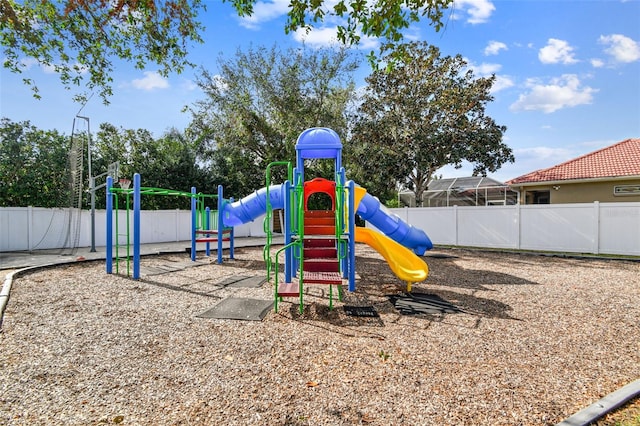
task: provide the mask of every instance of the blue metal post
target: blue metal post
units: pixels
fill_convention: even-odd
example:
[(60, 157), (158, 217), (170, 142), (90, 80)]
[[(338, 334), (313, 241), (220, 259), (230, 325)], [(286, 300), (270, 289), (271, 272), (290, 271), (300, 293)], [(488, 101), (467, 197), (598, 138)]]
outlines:
[(223, 189), (222, 185), (218, 185), (217, 191), (218, 205), (218, 222), (217, 229), (218, 233), (217, 250), (217, 263), (222, 265), (223, 261), (222, 253), (223, 255), (223, 249), (224, 223), (224, 217), (222, 213), (224, 208)]
[(197, 211), (198, 209), (197, 204), (198, 202), (196, 198), (196, 187), (192, 185), (191, 190), (191, 260), (195, 262), (196, 260), (196, 239), (197, 217)]
[(194, 261), (196, 260), (196, 239), (197, 217), (197, 209), (196, 188), (191, 186), (191, 224), (192, 222), (191, 231), (191, 260)]
[[(336, 174), (337, 175), (338, 183), (343, 189), (340, 194), (336, 194), (340, 197), (340, 204), (343, 208), (341, 220), (341, 224), (340, 235), (344, 234), (345, 226), (350, 228), (349, 221), (350, 216), (349, 211), (352, 207), (345, 198), (345, 190), (351, 192), (346, 182), (345, 170), (342, 166)], [(340, 263), (341, 261), (342, 278), (348, 278), (348, 269), (349, 271), (348, 262), (349, 262), (348, 257), (342, 253)], [(337, 247), (339, 251), (345, 249), (345, 245), (342, 240), (337, 242)], [(347, 223), (345, 223), (345, 207), (346, 205)], [(347, 243), (347, 253), (348, 251), (348, 241)]]
[(113, 177), (107, 175), (106, 186), (106, 256), (106, 274), (112, 274), (113, 258), (112, 259), (113, 241), (113, 194), (111, 193), (111, 189), (113, 185)]
[[(230, 243), (229, 249), (230, 253), (230, 259), (234, 259), (234, 227), (230, 227), (230, 231), (229, 235)], [(234, 202), (234, 198), (230, 196), (229, 202), (232, 203)]]
[(141, 179), (140, 174), (136, 173), (133, 178), (134, 188), (134, 198), (133, 202), (134, 206), (133, 220), (134, 230), (133, 229), (134, 237), (134, 254), (133, 277), (135, 279), (140, 279), (140, 253), (141, 249), (140, 245), (141, 227)]

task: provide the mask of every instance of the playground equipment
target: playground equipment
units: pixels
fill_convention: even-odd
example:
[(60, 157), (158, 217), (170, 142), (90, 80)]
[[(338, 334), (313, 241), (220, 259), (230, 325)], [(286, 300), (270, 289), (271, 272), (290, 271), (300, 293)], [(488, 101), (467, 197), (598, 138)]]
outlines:
[[(342, 145), (339, 136), (333, 130), (326, 128), (311, 128), (304, 131), (299, 137), (296, 144), (296, 167), (292, 170), (290, 163), (282, 162), (272, 163), (267, 169), (266, 186), (250, 195), (224, 207), (223, 219), (225, 226), (233, 226), (252, 221), (266, 214), (265, 225), (267, 244), (264, 250), (268, 276), (270, 280), (272, 265), (276, 265), (274, 295), (276, 312), (279, 301), (284, 297), (299, 297), (302, 312), (304, 284), (323, 284), (329, 286), (330, 308), (333, 300), (332, 286), (337, 286), (340, 299), (343, 279), (347, 279), (349, 291), (355, 291), (355, 242), (367, 243), (384, 257), (398, 277), (406, 282), (410, 292), (412, 283), (423, 281), (427, 277), (428, 267), (420, 257), (427, 250), (432, 248), (432, 243), (424, 231), (407, 224), (396, 215), (390, 212), (375, 198), (368, 194), (364, 188), (357, 187), (353, 181), (347, 181), (341, 162)], [(311, 159), (329, 159), (334, 161), (334, 180), (317, 178), (305, 181), (304, 161)], [(276, 254), (273, 260), (270, 255), (271, 219), (274, 209), (284, 209), (284, 245)], [(270, 183), (270, 166), (287, 165), (288, 180), (278, 186)], [(326, 210), (310, 210), (308, 200), (316, 193), (324, 194), (330, 198), (331, 207)], [(380, 230), (355, 227), (356, 214)], [(279, 256), (284, 252), (284, 283), (279, 283)]]
[[(107, 178), (107, 272), (111, 274), (112, 221), (112, 198), (119, 194), (126, 194), (128, 214), (128, 197), (133, 194), (133, 220), (134, 278), (139, 278), (140, 222), (140, 194), (182, 195), (191, 197), (192, 225), (192, 260), (195, 260), (196, 242), (207, 242), (207, 256), (209, 242), (218, 241), (218, 263), (222, 263), (222, 242), (228, 235), (231, 255), (233, 259), (233, 227), (265, 216), (264, 229), (267, 237), (264, 252), (268, 280), (275, 276), (274, 291), (275, 311), (283, 297), (298, 297), (301, 313), (303, 309), (304, 284), (329, 285), (329, 308), (333, 306), (333, 287), (337, 286), (338, 296), (341, 300), (343, 280), (347, 281), (349, 291), (355, 291), (355, 242), (365, 243), (380, 253), (398, 277), (407, 283), (408, 292), (413, 283), (426, 280), (429, 266), (420, 257), (433, 245), (424, 231), (409, 225), (384, 207), (379, 200), (351, 181), (347, 181), (341, 162), (342, 146), (339, 136), (331, 129), (318, 127), (305, 130), (298, 138), (296, 145), (296, 167), (285, 161), (271, 163), (266, 169), (266, 186), (237, 201), (223, 199), (222, 187), (218, 186), (216, 224), (211, 226), (211, 216), (203, 201), (210, 196), (196, 194), (194, 187), (190, 193), (140, 187), (140, 175), (134, 175), (134, 190), (114, 188), (112, 178)], [(334, 180), (318, 178), (305, 180), (304, 160), (325, 159), (334, 160)], [(273, 211), (277, 209), (284, 210), (284, 246), (271, 257)], [(282, 184), (271, 184), (271, 168), (286, 165), (288, 179)], [(322, 210), (309, 209), (309, 199), (315, 194), (324, 194), (330, 206)], [(355, 227), (356, 214), (377, 229)], [(284, 253), (284, 283), (279, 282), (279, 256)], [(127, 213), (127, 241), (129, 241), (129, 221)]]
[[(229, 242), (229, 248), (230, 258), (234, 259), (234, 232), (233, 227), (217, 226), (222, 223), (222, 211), (225, 204), (234, 201), (223, 199), (223, 187), (219, 184), (217, 194), (208, 194), (198, 193), (195, 187), (191, 187), (191, 192), (185, 192), (159, 188), (141, 187), (141, 178), (139, 174), (135, 174), (133, 178), (133, 188), (129, 188), (131, 181), (127, 179), (121, 179), (119, 188), (115, 187), (112, 176), (107, 176), (106, 221), (106, 273), (113, 273), (113, 249), (115, 245), (116, 273), (119, 273), (120, 255), (120, 236), (125, 238), (127, 274), (136, 279), (140, 278), (141, 195), (157, 195), (187, 197), (191, 199), (191, 260), (196, 261), (197, 243), (205, 243), (205, 255), (210, 257), (210, 243), (217, 242), (217, 262), (222, 264), (223, 242)], [(126, 212), (126, 233), (120, 233), (119, 220), (119, 200), (121, 196), (125, 196)], [(216, 200), (218, 209), (213, 212), (207, 204), (207, 200)], [(131, 248), (133, 252), (133, 275), (130, 270), (131, 264)], [(131, 215), (129, 198), (133, 198), (133, 210)], [(132, 217), (133, 227), (130, 225)]]

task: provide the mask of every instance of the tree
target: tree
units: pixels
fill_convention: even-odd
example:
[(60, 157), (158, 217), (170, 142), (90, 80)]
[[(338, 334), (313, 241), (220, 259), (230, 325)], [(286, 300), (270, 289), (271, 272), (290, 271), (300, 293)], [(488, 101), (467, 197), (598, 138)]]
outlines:
[(4, 117), (0, 122), (0, 183), (0, 206), (13, 207), (35, 206), (40, 207), (68, 207), (67, 172), (67, 155), (70, 144), (68, 138), (55, 131), (42, 131), (31, 125), (29, 121), (15, 123)]
[[(4, 48), (4, 67), (19, 74), (26, 66), (23, 55), (55, 70), (65, 88), (80, 86), (83, 81), (88, 91), (97, 90), (104, 103), (108, 103), (108, 99), (112, 92), (113, 58), (122, 59), (134, 63), (136, 68), (143, 69), (150, 63), (160, 65), (160, 74), (165, 75), (172, 71), (180, 72), (187, 66), (191, 65), (187, 58), (189, 43), (202, 41), (200, 34), (203, 28), (196, 18), (203, 6), (200, 0), (166, 0), (162, 1), (142, 0), (68, 0), (64, 1), (30, 0), (0, 0), (0, 44)], [(31, 87), (35, 97), (39, 99), (38, 89), (34, 81), (25, 78), (24, 83)], [(80, 94), (75, 98), (81, 102), (86, 99), (86, 94)], [(84, 82), (86, 72), (88, 81)]]
[[(443, 26), (444, 10), (454, 3), (454, 0), (382, 0), (374, 2), (363, 0), (339, 0), (335, 3), (322, 0), (291, 0), (285, 28), (286, 33), (302, 30), (309, 32), (318, 22), (335, 21), (341, 22), (346, 19), (344, 24), (337, 25), (337, 38), (345, 46), (357, 45), (363, 36), (368, 37), (382, 38), (384, 46), (393, 53), (388, 57), (394, 62), (403, 57), (403, 52), (394, 50), (404, 38), (402, 31), (425, 16), (438, 32)], [(250, 16), (253, 12), (253, 7), (257, 0), (228, 0), (233, 4), (240, 16)], [(370, 61), (375, 62), (375, 56), (372, 52), (370, 56)]]
[[(220, 74), (213, 75), (204, 69), (197, 83), (207, 97), (192, 107), (193, 121), (189, 130), (206, 148), (217, 167), (223, 167), (225, 162), (237, 163), (243, 172), (259, 178), (263, 181), (266, 167), (271, 161), (295, 161), (295, 140), (304, 129), (316, 126), (330, 127), (343, 135), (347, 128), (346, 106), (353, 94), (354, 86), (351, 76), (357, 65), (344, 48), (337, 50), (325, 50), (289, 49), (283, 52), (275, 46), (271, 48), (250, 48), (247, 52), (237, 51), (235, 58), (229, 60), (219, 59)], [(251, 191), (257, 188), (253, 180), (238, 186), (238, 190)], [(278, 169), (274, 177), (278, 180), (283, 179), (282, 169)], [(220, 148), (225, 148), (223, 152), (217, 153)]]
[(441, 57), (439, 48), (415, 41), (401, 47), (407, 60), (388, 72), (375, 71), (366, 80), (368, 85), (356, 116), (349, 153), (357, 170), (388, 196), (398, 183), (415, 192), (416, 200), (420, 200), (436, 170), (450, 164), (459, 168), (464, 160), (474, 164), (474, 175), (497, 171), (504, 162), (514, 162), (512, 150), (501, 141), (506, 127), (496, 124), (494, 120), (485, 114), (485, 106), (494, 99), (489, 93), (496, 77), (476, 78), (460, 55)]
[[(120, 177), (131, 179), (134, 173), (140, 173), (143, 187), (150, 187), (189, 192), (193, 185), (199, 192), (216, 193), (216, 188), (212, 187), (211, 181), (199, 165), (195, 145), (182, 133), (175, 129), (171, 129), (158, 139), (154, 139), (147, 130), (120, 129), (108, 123), (101, 123), (94, 145), (94, 162), (97, 166), (95, 170), (106, 170), (108, 164), (116, 161), (120, 161)], [(149, 196), (142, 199), (143, 209), (158, 209), (189, 208), (189, 201), (185, 198), (169, 196)], [(96, 203), (100, 207), (104, 207), (104, 199)]]
[[(197, 16), (206, 9), (201, 0), (66, 0), (62, 1), (42, 0), (0, 0), (0, 43), (3, 47), (4, 67), (19, 74), (26, 66), (23, 56), (55, 69), (65, 87), (85, 85), (88, 92), (98, 91), (105, 104), (112, 93), (111, 84), (115, 58), (132, 62), (140, 70), (150, 63), (160, 65), (160, 73), (165, 76), (170, 72), (179, 72), (192, 63), (187, 59), (189, 44), (202, 41), (201, 34), (203, 27)], [(388, 48), (397, 45), (403, 38), (402, 31), (425, 15), (438, 31), (442, 26), (443, 12), (454, 0), (381, 0), (376, 2), (340, 0), (336, 3), (322, 0), (292, 0), (285, 28), (286, 33), (302, 29), (308, 31), (317, 23), (337, 19), (346, 23), (337, 26), (337, 38), (346, 46), (357, 45), (362, 37), (381, 37)], [(257, 0), (225, 0), (232, 4), (240, 16), (251, 16)], [(40, 97), (35, 81), (25, 78), (24, 83), (32, 88), (35, 97)], [(85, 101), (86, 94), (75, 95), (77, 100)]]

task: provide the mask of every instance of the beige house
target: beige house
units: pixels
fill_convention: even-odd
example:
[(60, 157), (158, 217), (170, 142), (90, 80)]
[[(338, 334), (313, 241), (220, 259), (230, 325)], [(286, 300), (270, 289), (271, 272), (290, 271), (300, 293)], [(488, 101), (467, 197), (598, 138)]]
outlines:
[(603, 202), (640, 202), (640, 139), (628, 139), (610, 146), (549, 168), (535, 171), (506, 182), (513, 190), (520, 192), (520, 204), (549, 204)]

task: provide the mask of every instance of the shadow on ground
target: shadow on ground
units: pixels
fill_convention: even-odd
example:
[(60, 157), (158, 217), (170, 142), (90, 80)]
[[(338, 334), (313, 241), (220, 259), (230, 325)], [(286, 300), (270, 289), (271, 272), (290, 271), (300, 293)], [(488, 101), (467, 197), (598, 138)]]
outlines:
[[(512, 307), (495, 299), (477, 296), (479, 292), (486, 294), (497, 290), (502, 286), (525, 285), (536, 285), (537, 283), (506, 273), (482, 269), (467, 269), (458, 262), (463, 256), (437, 254), (425, 257), (430, 269), (429, 277), (426, 282), (414, 284), (412, 293), (407, 292), (406, 284), (394, 275), (390, 267), (384, 260), (374, 257), (356, 256), (356, 271), (359, 278), (356, 291), (352, 293), (345, 291), (342, 303), (333, 309), (329, 309), (328, 287), (312, 285), (306, 287), (309, 296), (305, 302), (303, 312), (299, 313), (299, 306), (295, 299), (289, 298), (288, 316), (294, 320), (309, 321), (320, 321), (336, 326), (352, 326), (385, 327), (379, 314), (394, 314), (441, 322), (446, 315), (466, 314), (481, 318), (517, 319), (510, 315)], [(167, 284), (146, 276), (140, 282), (176, 291), (188, 292), (211, 298), (220, 298), (217, 291), (232, 282), (207, 280), (194, 282), (192, 278)], [(222, 264), (210, 263), (217, 268), (243, 268), (249, 274), (267, 272), (264, 260), (249, 260), (243, 257), (244, 249), (236, 250), (235, 259), (225, 258)], [(504, 259), (505, 265), (513, 266), (514, 259)], [(173, 270), (174, 276), (180, 277), (180, 270)], [(472, 257), (481, 259), (485, 256), (473, 254)], [(333, 292), (334, 301), (337, 301), (337, 292)], [(159, 268), (158, 273), (169, 272)], [(493, 256), (489, 261), (494, 262)]]
[[(480, 269), (467, 269), (459, 265), (457, 256), (431, 256), (426, 258), (430, 270), (428, 279), (423, 283), (414, 284), (412, 293), (406, 292), (406, 284), (395, 276), (384, 260), (362, 256), (357, 258), (357, 271), (361, 278), (358, 287), (358, 292), (371, 299), (382, 296), (387, 296), (390, 307), (402, 315), (410, 315), (431, 319), (440, 318), (444, 315), (463, 313), (485, 318), (517, 319), (510, 315), (512, 307), (502, 302), (490, 298), (476, 296), (478, 292), (497, 291), (500, 286), (527, 285), (537, 285), (537, 283), (506, 273)], [(452, 290), (444, 290), (440, 287), (450, 287)], [(435, 285), (439, 288), (429, 288)]]

